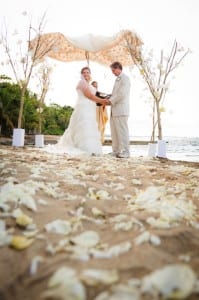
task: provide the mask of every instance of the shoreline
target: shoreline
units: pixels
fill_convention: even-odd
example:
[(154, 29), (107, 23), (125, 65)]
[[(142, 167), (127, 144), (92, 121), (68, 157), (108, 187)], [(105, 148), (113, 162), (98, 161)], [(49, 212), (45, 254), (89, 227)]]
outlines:
[[(199, 146), (199, 139), (190, 137), (190, 141), (186, 141), (187, 138), (173, 137), (167, 137), (166, 155), (167, 158), (172, 160), (194, 162), (199, 163), (199, 154), (197, 150)], [(150, 141), (146, 140), (146, 137), (140, 138), (136, 140), (131, 140), (130, 145), (130, 152), (132, 157), (137, 157), (141, 156), (144, 157), (148, 157), (148, 145)], [(25, 142), (24, 147), (31, 147), (36, 149), (40, 149), (35, 146), (35, 135), (25, 135)], [(55, 144), (60, 136), (54, 135), (44, 135), (44, 145)], [(103, 153), (106, 154), (112, 151), (111, 148), (111, 140), (109, 136), (107, 136), (105, 141), (103, 145)], [(12, 138), (4, 137), (0, 136), (0, 145), (8, 146), (12, 146)], [(180, 141), (182, 138), (182, 142), (179, 143), (178, 140)]]
[[(55, 144), (61, 136), (57, 135), (44, 135), (44, 143), (47, 144)], [(25, 145), (34, 145), (35, 143), (35, 135), (25, 135)], [(12, 138), (8, 137), (6, 137), (0, 136), (0, 145), (11, 145), (12, 143)], [(147, 145), (151, 141), (141, 140), (130, 140), (130, 145)], [(106, 145), (111, 145), (112, 141), (111, 142), (111, 138), (105, 138), (103, 145), (108, 146)], [(156, 143), (158, 142), (153, 142)]]

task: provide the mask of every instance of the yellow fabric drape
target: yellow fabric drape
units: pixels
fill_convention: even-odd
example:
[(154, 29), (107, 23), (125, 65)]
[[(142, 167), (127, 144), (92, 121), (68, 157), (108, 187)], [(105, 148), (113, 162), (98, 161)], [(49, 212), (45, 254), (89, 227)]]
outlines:
[(108, 120), (108, 116), (107, 109), (105, 106), (96, 106), (96, 115), (98, 126), (99, 132), (100, 130), (101, 138), (101, 143), (104, 143), (104, 137), (105, 127)]

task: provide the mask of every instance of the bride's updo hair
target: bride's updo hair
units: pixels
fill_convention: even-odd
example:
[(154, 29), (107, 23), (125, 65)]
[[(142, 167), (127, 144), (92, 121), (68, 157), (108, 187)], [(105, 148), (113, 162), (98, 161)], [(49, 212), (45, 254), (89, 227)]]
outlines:
[(88, 70), (90, 74), (91, 72), (91, 71), (89, 67), (83, 67), (81, 70), (81, 74), (83, 74), (84, 70)]

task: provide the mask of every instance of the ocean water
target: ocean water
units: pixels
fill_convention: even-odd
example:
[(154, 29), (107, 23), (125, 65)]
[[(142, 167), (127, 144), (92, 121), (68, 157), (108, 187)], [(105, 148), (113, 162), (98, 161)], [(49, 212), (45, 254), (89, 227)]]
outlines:
[[(166, 145), (166, 157), (169, 159), (174, 160), (178, 160), (195, 162), (199, 162), (199, 137), (190, 137), (192, 138), (184, 137), (166, 137), (163, 139), (167, 142)], [(147, 157), (148, 153), (148, 145), (131, 145), (130, 148), (130, 152), (132, 157), (138, 157), (140, 156)], [(131, 137), (131, 140), (143, 141), (147, 141), (150, 139), (146, 137)], [(103, 153), (108, 153), (112, 151), (111, 146), (103, 146)]]

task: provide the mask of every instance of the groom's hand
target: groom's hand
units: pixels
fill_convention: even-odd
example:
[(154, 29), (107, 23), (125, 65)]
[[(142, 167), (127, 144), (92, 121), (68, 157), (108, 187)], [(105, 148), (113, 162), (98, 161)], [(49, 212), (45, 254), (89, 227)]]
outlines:
[(111, 105), (111, 101), (109, 99), (105, 99), (105, 105)]

